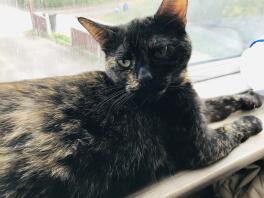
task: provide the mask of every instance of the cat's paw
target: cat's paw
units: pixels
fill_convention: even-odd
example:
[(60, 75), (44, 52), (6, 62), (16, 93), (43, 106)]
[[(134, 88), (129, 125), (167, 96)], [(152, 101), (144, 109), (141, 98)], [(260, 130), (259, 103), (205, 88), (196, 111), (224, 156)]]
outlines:
[(250, 136), (255, 135), (262, 131), (263, 127), (262, 126), (262, 121), (256, 117), (254, 116), (248, 115), (250, 116), (244, 116), (240, 118), (233, 123), (233, 127), (239, 132), (243, 133), (244, 138), (243, 136), (242, 141), (243, 141), (250, 137)]
[(256, 108), (258, 108), (262, 106), (262, 100), (260, 95), (251, 90), (248, 91), (243, 93), (239, 95), (239, 101), (241, 104), (241, 109), (244, 110), (252, 110)]

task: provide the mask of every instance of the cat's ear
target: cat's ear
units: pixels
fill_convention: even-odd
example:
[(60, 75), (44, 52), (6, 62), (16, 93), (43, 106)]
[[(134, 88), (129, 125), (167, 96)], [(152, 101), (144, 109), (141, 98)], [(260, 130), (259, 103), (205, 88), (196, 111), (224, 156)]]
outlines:
[(104, 25), (82, 17), (78, 17), (78, 20), (83, 27), (91, 34), (98, 43), (102, 46), (114, 36), (114, 28), (110, 26)]
[(156, 16), (164, 16), (177, 17), (185, 26), (187, 22), (187, 16), (188, 0), (163, 0), (163, 1), (156, 14)]

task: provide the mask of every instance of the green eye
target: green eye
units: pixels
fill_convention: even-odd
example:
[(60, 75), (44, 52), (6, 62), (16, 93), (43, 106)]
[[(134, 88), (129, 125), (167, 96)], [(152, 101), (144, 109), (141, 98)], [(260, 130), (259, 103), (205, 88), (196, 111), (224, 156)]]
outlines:
[(117, 63), (121, 66), (125, 68), (127, 68), (131, 66), (132, 62), (131, 60), (118, 60)]

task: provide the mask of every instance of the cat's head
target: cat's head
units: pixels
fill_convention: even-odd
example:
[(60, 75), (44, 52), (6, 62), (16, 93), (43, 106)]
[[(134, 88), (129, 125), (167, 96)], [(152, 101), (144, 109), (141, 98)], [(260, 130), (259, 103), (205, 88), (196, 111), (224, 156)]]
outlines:
[(136, 19), (124, 25), (116, 26), (109, 26), (100, 24), (85, 18), (78, 18), (80, 22), (98, 42), (101, 46), (106, 55), (106, 71), (109, 77), (116, 83), (125, 87), (128, 92), (132, 92), (139, 95), (152, 94), (162, 95), (172, 83), (177, 84), (184, 83), (185, 79), (186, 67), (191, 55), (191, 45), (185, 30), (186, 22), (186, 16), (188, 0), (163, 0), (162, 4), (154, 16), (141, 19)]

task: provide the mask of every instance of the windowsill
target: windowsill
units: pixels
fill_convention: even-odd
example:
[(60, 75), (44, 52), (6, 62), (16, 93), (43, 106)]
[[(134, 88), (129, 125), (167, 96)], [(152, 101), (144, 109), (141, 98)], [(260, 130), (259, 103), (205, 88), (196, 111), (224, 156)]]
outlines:
[(211, 80), (195, 83), (194, 82), (194, 87), (195, 89), (198, 93), (201, 98), (207, 98), (219, 96), (232, 94), (242, 92), (251, 88), (247, 84), (240, 73), (235, 73), (237, 74), (232, 74), (224, 76), (220, 78), (216, 78)]
[[(264, 131), (259, 134), (251, 138), (232, 151), (227, 157), (212, 165), (202, 169), (182, 171), (174, 175), (148, 187), (132, 195), (131, 197), (144, 198), (152, 198), (183, 197), (195, 192), (222, 178), (223, 178), (256, 161), (264, 157)], [(200, 96), (204, 98), (236, 93), (246, 90), (248, 87), (242, 78), (240, 73), (236, 72), (235, 74), (229, 75), (224, 75), (223, 77), (196, 83), (194, 86)], [(236, 113), (226, 120), (222, 122), (215, 123), (210, 126), (213, 128), (235, 119), (243, 114), (251, 114), (255, 115), (264, 121), (264, 105), (262, 108), (254, 111), (243, 113), (242, 112)]]
[(224, 59), (216, 61), (211, 61), (199, 64), (190, 64), (188, 68), (190, 77), (191, 77), (192, 81), (196, 83), (206, 81), (204, 80), (209, 80), (222, 77), (227, 76), (231, 74), (235, 74), (239, 73), (240, 69), (240, 67), (243, 63), (243, 62), (240, 57), (236, 57), (232, 58)]

